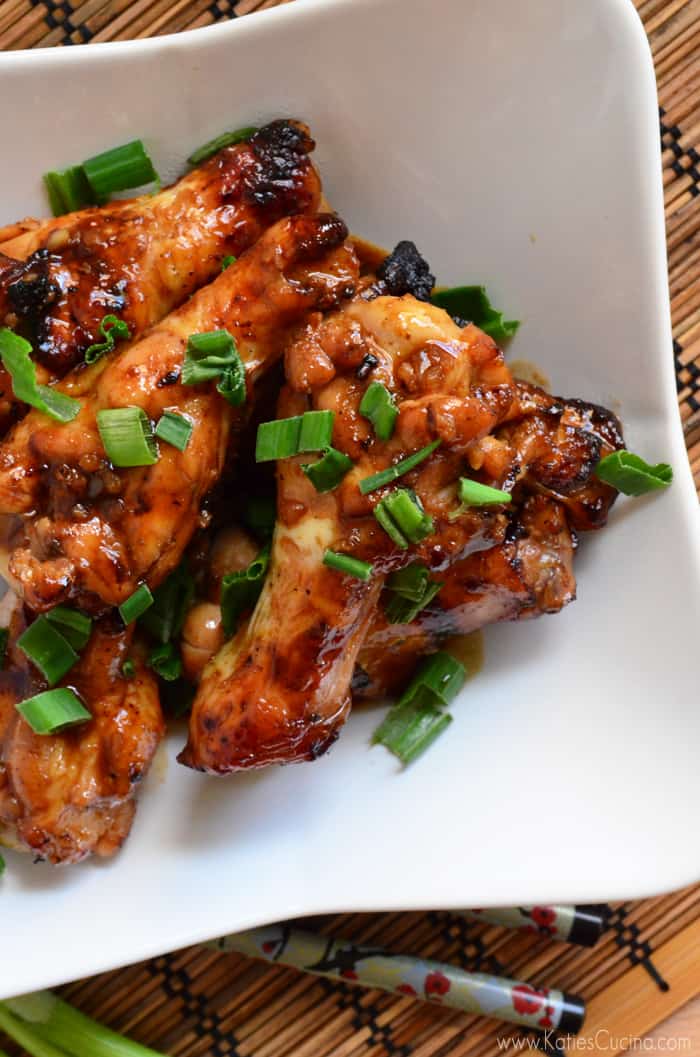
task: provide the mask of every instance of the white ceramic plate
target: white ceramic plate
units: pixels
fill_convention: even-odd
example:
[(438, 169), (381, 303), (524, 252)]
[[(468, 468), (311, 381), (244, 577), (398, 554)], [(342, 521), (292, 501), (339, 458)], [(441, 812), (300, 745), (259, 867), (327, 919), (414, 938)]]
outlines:
[(618, 504), (606, 532), (585, 542), (577, 564), (580, 600), (557, 617), (488, 631), (486, 666), (455, 705), (452, 731), (404, 774), (384, 750), (367, 746), (378, 711), (357, 711), (331, 755), (315, 763), (222, 780), (203, 777), (174, 764), (179, 737), (167, 746), (168, 763), (149, 777), (131, 839), (113, 862), (59, 870), (11, 854), (0, 890), (0, 996), (38, 988), (262, 922), (321, 911), (495, 905), (642, 896), (699, 879), (700, 849), (694, 830), (700, 804), (697, 653), (700, 630), (700, 557), (697, 506), (680, 430), (672, 366), (655, 89), (649, 49), (631, 3), (622, 0), (301, 0), (221, 27), (141, 42), (0, 55), (0, 141), (5, 144), (1, 220), (45, 210), (39, 175), (135, 136), (144, 137), (160, 169), (174, 175), (190, 150), (221, 130), (289, 114), (310, 121), (329, 198), (356, 231), (388, 246), (403, 236), (416, 239), (444, 282), (485, 281), (497, 304), (524, 321), (511, 355), (533, 359), (551, 376), (556, 391), (620, 407), (631, 449), (675, 464), (676, 481), (667, 494)]

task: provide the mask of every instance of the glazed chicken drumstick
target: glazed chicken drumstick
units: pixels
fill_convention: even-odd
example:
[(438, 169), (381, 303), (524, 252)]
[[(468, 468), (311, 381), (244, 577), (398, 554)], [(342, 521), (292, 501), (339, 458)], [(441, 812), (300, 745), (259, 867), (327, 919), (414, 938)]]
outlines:
[[(112, 855), (128, 836), (135, 810), (135, 791), (147, 772), (164, 731), (156, 677), (131, 648), (132, 632), (108, 617), (98, 623), (82, 656), (66, 680), (90, 707), (93, 717), (89, 723), (47, 737), (36, 734), (15, 708), (17, 702), (45, 687), (14, 642), (26, 623), (19, 605), (11, 621), (10, 665), (0, 672), (0, 842), (55, 863), (74, 863), (93, 853), (103, 857)], [(128, 655), (136, 667), (132, 678), (127, 679), (121, 670)]]
[(99, 325), (105, 314), (116, 313), (137, 337), (187, 299), (192, 293), (219, 273), (224, 255), (240, 256), (268, 227), (283, 216), (316, 211), (320, 198), (320, 180), (308, 156), (314, 145), (306, 125), (280, 119), (255, 132), (249, 140), (223, 149), (169, 187), (151, 195), (111, 203), (44, 221), (38, 227), (4, 243), (1, 251), (18, 262), (0, 270), (0, 319), (25, 333), (34, 346), (36, 359), (59, 378), (80, 361), (87, 345), (100, 340)]
[[(44, 221), (4, 242), (0, 248), (0, 321), (31, 340), (44, 381), (61, 376), (81, 361), (88, 346), (103, 339), (98, 328), (105, 315), (114, 314), (128, 325), (133, 340), (139, 337), (219, 273), (224, 256), (239, 256), (258, 239), (264, 230), (283, 216), (317, 211), (320, 199), (320, 180), (308, 156), (314, 144), (305, 125), (280, 119), (257, 131), (248, 141), (226, 148), (159, 193), (88, 209)], [(0, 434), (23, 413), (23, 406), (13, 396), (10, 376), (0, 364)]]
[[(189, 741), (180, 758), (187, 765), (215, 773), (316, 757), (332, 743), (346, 716), (350, 704), (349, 687), (356, 658), (367, 631), (386, 574), (419, 558), (436, 571), (503, 538), (508, 522), (501, 509), (467, 510), (453, 521), (449, 519), (458, 505), (456, 484), (471, 451), (505, 419), (518, 398), (514, 382), (495, 343), (473, 325), (460, 329), (444, 311), (411, 297), (380, 296), (372, 300), (357, 300), (318, 324), (311, 324), (286, 352), (287, 385), (280, 398), (278, 417), (290, 417), (309, 409), (334, 411), (333, 447), (349, 456), (355, 465), (335, 490), (319, 494), (302, 469), (306, 455), (278, 462), (278, 519), (267, 580), (249, 624), (224, 646), (204, 672), (192, 710)], [(383, 487), (362, 496), (359, 481), (438, 440), (441, 446), (399, 482), (415, 492), (434, 524), (423, 540), (402, 550), (373, 517), (374, 508), (395, 486)], [(370, 381), (382, 383), (397, 399), (398, 415), (391, 440), (380, 441), (358, 408)], [(323, 565), (325, 551), (345, 552), (373, 564), (373, 575), (366, 582)], [(363, 366), (373, 364), (370, 379)]]
[[(0, 513), (23, 515), (27, 545), (12, 552), (8, 566), (13, 585), (31, 608), (40, 611), (70, 600), (95, 615), (124, 602), (144, 580), (153, 590), (176, 565), (199, 521), (201, 503), (221, 473), (232, 430), (240, 428), (246, 408), (234, 408), (216, 392), (214, 385), (184, 385), (181, 372), (189, 335), (227, 328), (237, 343), (249, 388), (282, 351), (286, 335), (314, 308), (332, 306), (352, 293), (358, 270), (354, 253), (345, 243), (346, 228), (337, 217), (322, 214), (281, 220), (234, 264), (143, 338), (85, 370), (76, 370), (61, 383), (62, 390), (81, 401), (81, 410), (69, 424), (56, 423), (34, 410), (15, 426), (0, 446)], [(185, 451), (162, 443), (155, 465), (118, 470), (107, 459), (95, 419), (99, 409), (139, 406), (152, 421), (170, 408), (186, 416), (194, 428)]]

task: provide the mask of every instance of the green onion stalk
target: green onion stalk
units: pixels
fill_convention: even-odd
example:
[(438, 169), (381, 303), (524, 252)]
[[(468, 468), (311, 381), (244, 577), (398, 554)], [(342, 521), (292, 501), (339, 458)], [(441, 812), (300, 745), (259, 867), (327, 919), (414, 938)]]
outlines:
[(48, 990), (0, 1001), (0, 1029), (21, 1046), (33, 1057), (163, 1057), (155, 1051), (121, 1035), (98, 1023)]

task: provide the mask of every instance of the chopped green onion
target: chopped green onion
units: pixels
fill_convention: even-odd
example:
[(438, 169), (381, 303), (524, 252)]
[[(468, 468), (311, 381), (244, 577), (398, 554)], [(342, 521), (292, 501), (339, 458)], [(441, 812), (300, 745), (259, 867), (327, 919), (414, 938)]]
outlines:
[(16, 704), (16, 708), (36, 734), (48, 735), (85, 722), (92, 718), (91, 714), (83, 705), (71, 689), (63, 687), (45, 691)]
[(417, 543), (432, 533), (434, 529), (433, 519), (425, 513), (417, 498), (409, 490), (400, 488), (386, 496), (374, 509), (374, 515), (391, 539), (402, 549), (407, 549), (410, 543)]
[(66, 606), (60, 605), (45, 613), (46, 619), (58, 629), (62, 635), (76, 651), (82, 650), (90, 638), (92, 627), (92, 620), (86, 614)]
[(671, 466), (663, 462), (652, 466), (639, 456), (625, 450), (621, 450), (608, 455), (599, 461), (595, 471), (598, 478), (628, 496), (640, 496), (649, 492), (668, 487), (673, 479), (673, 471)]
[(413, 601), (418, 601), (424, 596), (429, 580), (429, 569), (421, 563), (414, 562), (400, 570), (391, 574), (386, 580), (386, 587), (394, 593)]
[(246, 503), (243, 516), (245, 523), (255, 535), (265, 540), (272, 536), (276, 520), (276, 502), (274, 496), (251, 496)]
[(0, 628), (0, 669), (3, 668), (6, 657), (9, 640), (9, 628), (5, 627), (6, 628)]
[(50, 386), (38, 384), (36, 378), (36, 368), (30, 357), (32, 349), (28, 342), (4, 326), (0, 331), (0, 358), (11, 377), (13, 392), (17, 399), (33, 407), (57, 421), (65, 423), (74, 419), (81, 409), (80, 402)]
[(431, 705), (417, 706), (409, 704), (401, 706), (397, 705), (392, 708), (374, 733), (372, 739), (372, 744), (382, 744), (406, 765), (421, 755), (452, 722), (452, 715)]
[(149, 419), (141, 407), (131, 406), (105, 409), (97, 412), (97, 425), (107, 456), (115, 467), (136, 467), (154, 465), (158, 460), (158, 451)]
[(156, 425), (154, 433), (156, 437), (182, 451), (186, 449), (192, 434), (193, 428), (191, 421), (181, 414), (176, 412), (166, 410)]
[(426, 607), (444, 585), (443, 581), (430, 581), (429, 571), (423, 564), (415, 563), (391, 575), (385, 584), (392, 594), (386, 605), (385, 610), (388, 621), (393, 624), (411, 623), (422, 609)]
[(302, 415), (261, 423), (257, 431), (255, 456), (256, 462), (270, 461), (286, 458), (302, 452), (322, 451), (330, 447), (334, 416), (333, 411), (309, 411)]
[(71, 669), (78, 659), (78, 654), (64, 636), (42, 615), (33, 622), (18, 639), (17, 645), (33, 664), (41, 671), (49, 685), (53, 686)]
[(233, 131), (223, 133), (209, 141), (191, 154), (187, 160), (190, 165), (197, 165), (207, 160), (224, 148), (248, 140), (258, 129), (254, 125)]
[(129, 625), (137, 619), (142, 616), (145, 611), (154, 604), (154, 598), (147, 584), (143, 583), (118, 607), (121, 618), (125, 625)]
[(0, 857), (0, 877), (4, 873), (6, 868), (6, 864), (4, 859), (1, 854)]
[(256, 462), (271, 461), (290, 457), (298, 453), (298, 447), (302, 416), (295, 416), (289, 418), (260, 423), (257, 429), (255, 458)]
[(372, 423), (375, 434), (379, 440), (386, 441), (392, 436), (398, 412), (390, 392), (382, 383), (372, 382), (368, 387), (363, 396), (359, 408), (360, 414)]
[(412, 455), (385, 469), (363, 479), (359, 483), (360, 492), (365, 495), (392, 482), (401, 476), (409, 472), (430, 456), (442, 442), (438, 439)]
[(117, 340), (128, 340), (131, 336), (127, 323), (111, 313), (104, 316), (98, 327), (104, 341), (91, 344), (84, 353), (84, 359), (87, 364), (93, 364), (105, 354), (114, 350)]
[(369, 580), (373, 571), (373, 566), (369, 563), (346, 554), (334, 552), (326, 549), (323, 560), (323, 564), (328, 567), (346, 574), (352, 577), (365, 581)]
[(245, 569), (231, 573), (223, 577), (221, 587), (221, 604), (222, 624), (225, 636), (230, 637), (236, 629), (239, 619), (243, 613), (253, 608), (262, 590), (270, 559), (270, 549), (267, 545)]
[(44, 174), (43, 179), (47, 191), (52, 212), (54, 216), (61, 216), (67, 213), (79, 210), (96, 202), (95, 196), (91, 189), (82, 166), (73, 166), (61, 171), (51, 171)]
[[(15, 1039), (33, 1057), (66, 1057), (71, 1054), (80, 1057), (160, 1057), (155, 1051), (117, 1033), (93, 1020), (49, 991), (41, 991), (8, 999), (0, 1003), (0, 1012), (3, 1017), (0, 1027)], [(18, 1027), (26, 1033), (22, 1038), (17, 1031)], [(14, 1023), (8, 1026), (6, 1018), (12, 1018)], [(42, 1043), (45, 1049), (39, 1048)]]
[(132, 658), (127, 658), (122, 666), (122, 673), (125, 679), (131, 679), (135, 676), (136, 672), (135, 664)]
[(180, 678), (182, 674), (182, 661), (178, 651), (172, 641), (155, 646), (148, 657), (148, 665), (155, 671), (158, 676), (168, 682), (172, 682)]
[(398, 595), (392, 596), (386, 604), (385, 613), (389, 623), (398, 625), (412, 623), (418, 615), (433, 599), (437, 595), (444, 583), (435, 581), (430, 583), (423, 598), (418, 601), (413, 601)]
[(353, 466), (352, 460), (346, 455), (330, 446), (324, 450), (322, 458), (314, 464), (302, 464), (302, 470), (311, 481), (318, 493), (323, 493), (333, 490), (340, 482)]
[(237, 258), (232, 255), (226, 255), (222, 258), (221, 265), (221, 271), (223, 272), (231, 265), (235, 262)]
[(453, 718), (443, 709), (451, 702), (463, 685), (466, 674), (464, 667), (452, 656), (443, 652), (439, 652), (426, 659), (400, 699), (391, 709), (373, 735), (372, 742), (384, 745), (405, 764), (409, 763), (424, 751), (449, 724)]
[(83, 169), (88, 182), (97, 200), (104, 199), (116, 192), (139, 187), (158, 180), (158, 176), (141, 140), (134, 140), (94, 156), (83, 162)]
[(429, 656), (422, 664), (406, 690), (397, 703), (403, 705), (410, 703), (427, 703), (441, 707), (446, 706), (452, 701), (464, 684), (466, 673), (464, 666), (453, 656), (443, 651), (439, 651)]
[(331, 443), (334, 418), (334, 412), (329, 410), (306, 411), (302, 416), (298, 445), (298, 453), (322, 451), (329, 447)]
[(444, 309), (452, 316), (461, 321), (473, 322), (497, 342), (501, 342), (514, 336), (520, 324), (518, 320), (505, 320), (502, 313), (493, 308), (483, 285), (457, 287), (441, 290), (433, 294), (432, 303)]
[(239, 358), (237, 365), (228, 368), (224, 371), (216, 387), (218, 393), (226, 399), (232, 406), (237, 407), (245, 403), (247, 393), (245, 381), (245, 369), (242, 362)]
[(465, 508), (473, 506), (485, 506), (511, 503), (512, 499), (511, 493), (486, 485), (468, 478), (460, 478), (459, 487), (459, 496), (461, 503), (461, 507), (451, 515), (451, 519), (462, 513)]
[(181, 630), (195, 593), (194, 580), (186, 563), (182, 562), (152, 594), (153, 603), (140, 615), (140, 625), (145, 628), (152, 637), (162, 644), (170, 642)]
[(245, 368), (238, 352), (235, 340), (226, 329), (209, 332), (194, 334), (189, 337), (182, 373), (182, 382), (186, 385), (194, 385), (218, 379), (217, 391), (234, 406), (240, 406), (246, 400)]

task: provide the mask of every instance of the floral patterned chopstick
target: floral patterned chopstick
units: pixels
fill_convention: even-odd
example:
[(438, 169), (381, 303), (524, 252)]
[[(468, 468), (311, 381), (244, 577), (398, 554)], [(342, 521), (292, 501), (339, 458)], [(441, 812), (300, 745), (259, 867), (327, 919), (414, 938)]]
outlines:
[(532, 1029), (555, 1030), (562, 1034), (576, 1034), (582, 1028), (586, 1005), (581, 998), (555, 989), (536, 988), (528, 984), (483, 973), (470, 972), (451, 965), (417, 957), (390, 953), (380, 947), (368, 946), (299, 929), (285, 922), (222, 937), (207, 945), (216, 949), (234, 951), (316, 975), (434, 1002), (470, 1013), (492, 1017)]
[(594, 947), (605, 929), (606, 909), (603, 905), (578, 906), (569, 906), (557, 905), (545, 906), (540, 905), (502, 908), (476, 909), (460, 909), (452, 912), (475, 922), (485, 922), (586, 947)]

